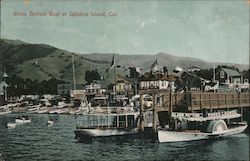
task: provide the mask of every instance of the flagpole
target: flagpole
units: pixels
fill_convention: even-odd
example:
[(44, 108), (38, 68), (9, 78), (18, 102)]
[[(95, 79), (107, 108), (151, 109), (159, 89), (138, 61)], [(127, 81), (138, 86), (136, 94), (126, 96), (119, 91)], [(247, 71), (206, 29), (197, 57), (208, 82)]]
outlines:
[(113, 57), (114, 69), (114, 79), (115, 83), (114, 94), (115, 102), (115, 106), (117, 104), (116, 91), (116, 69), (115, 65), (116, 67), (115, 62), (114, 55), (113, 53)]

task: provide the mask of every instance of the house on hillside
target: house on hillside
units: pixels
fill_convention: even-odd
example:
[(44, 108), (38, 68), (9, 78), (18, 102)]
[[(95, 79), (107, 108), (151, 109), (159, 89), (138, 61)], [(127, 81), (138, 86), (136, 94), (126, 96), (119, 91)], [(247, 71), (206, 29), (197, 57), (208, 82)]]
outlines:
[(217, 73), (216, 73), (215, 77), (218, 82), (219, 80), (219, 83), (232, 84), (237, 84), (241, 83), (241, 75), (239, 71), (235, 69), (222, 67), (222, 69), (221, 67)]

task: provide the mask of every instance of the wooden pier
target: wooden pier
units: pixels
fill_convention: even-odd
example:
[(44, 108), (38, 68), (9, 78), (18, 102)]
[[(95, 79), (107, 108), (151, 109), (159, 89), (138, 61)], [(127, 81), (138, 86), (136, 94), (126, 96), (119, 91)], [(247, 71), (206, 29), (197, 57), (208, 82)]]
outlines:
[[(170, 92), (170, 90), (160, 90), (154, 89), (152, 90), (143, 90), (139, 91), (141, 107), (141, 111), (147, 110), (143, 103), (143, 94), (150, 94), (153, 99), (152, 112), (153, 110), (153, 129), (156, 130), (158, 125), (161, 124), (166, 124), (172, 112), (190, 112), (201, 111), (202, 109), (206, 109), (211, 112), (213, 111), (222, 110), (238, 109), (242, 115), (244, 109), (250, 110), (250, 94), (248, 93), (226, 92), (225, 93), (219, 92), (199, 92), (195, 91), (180, 93)], [(162, 116), (167, 117), (163, 119), (163, 123), (158, 122), (162, 122), (162, 118), (157, 118)], [(143, 129), (143, 121), (141, 126)], [(163, 113), (161, 116), (158, 114)]]
[(199, 110), (202, 110), (203, 108), (213, 110), (222, 109), (226, 109), (244, 107), (250, 108), (250, 94), (248, 93), (227, 92), (223, 93), (219, 92), (194, 92), (176, 93), (172, 92), (172, 93), (168, 90), (141, 90), (140, 92), (141, 98), (143, 94), (148, 94), (152, 95), (153, 99), (153, 108), (157, 111), (174, 111), (187, 112), (191, 112)]

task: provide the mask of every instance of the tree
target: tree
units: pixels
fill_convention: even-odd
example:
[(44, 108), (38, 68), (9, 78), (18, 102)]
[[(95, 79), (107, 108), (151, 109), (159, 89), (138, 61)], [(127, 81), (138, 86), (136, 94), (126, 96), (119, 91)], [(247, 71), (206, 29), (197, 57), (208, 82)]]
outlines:
[(166, 75), (168, 72), (168, 70), (166, 66), (163, 67), (163, 71)]
[(140, 73), (137, 72), (135, 67), (129, 67), (130, 72), (129, 70), (130, 74), (130, 78), (136, 78), (140, 77)]
[(98, 73), (97, 69), (93, 70), (90, 70), (92, 71), (88, 70), (86, 71), (85, 74), (85, 80), (86, 80), (88, 84), (92, 82), (94, 80), (100, 80), (101, 78), (100, 74)]

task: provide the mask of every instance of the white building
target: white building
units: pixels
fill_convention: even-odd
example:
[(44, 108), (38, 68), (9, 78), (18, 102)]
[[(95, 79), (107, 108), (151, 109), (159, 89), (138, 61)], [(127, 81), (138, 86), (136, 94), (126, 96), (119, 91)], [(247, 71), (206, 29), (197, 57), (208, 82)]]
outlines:
[(167, 89), (169, 85), (169, 83), (170, 77), (166, 74), (163, 72), (163, 68), (159, 65), (158, 64), (156, 59), (155, 62), (152, 64), (150, 73), (146, 73), (140, 78), (140, 82), (139, 87), (140, 85), (140, 90), (151, 89)]
[(146, 89), (167, 89), (169, 85), (169, 81), (165, 80), (156, 79), (154, 80), (144, 80), (140, 81), (140, 89), (143, 89), (141, 90)]
[(101, 94), (105, 92), (106, 90), (100, 87), (102, 86), (100, 84), (96, 82), (92, 82), (91, 84), (87, 85), (85, 85), (85, 90), (87, 95), (92, 95)]

